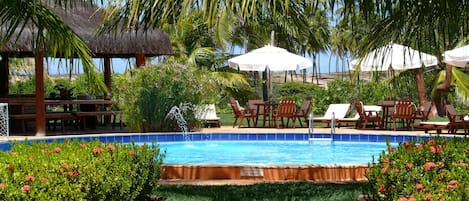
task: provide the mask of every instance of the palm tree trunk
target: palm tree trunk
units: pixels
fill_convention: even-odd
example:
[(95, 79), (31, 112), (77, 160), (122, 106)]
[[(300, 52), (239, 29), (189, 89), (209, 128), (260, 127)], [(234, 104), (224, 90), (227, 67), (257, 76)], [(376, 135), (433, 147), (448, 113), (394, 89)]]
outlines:
[(444, 116), (445, 114), (443, 107), (444, 105), (443, 100), (444, 102), (447, 98), (447, 94), (450, 88), (451, 82), (452, 70), (452, 66), (447, 64), (446, 69), (445, 80), (440, 84), (437, 87), (433, 97), (433, 101), (435, 104), (439, 116)]
[(416, 72), (417, 91), (418, 89), (419, 104), (420, 106), (424, 105), (426, 101), (426, 97), (425, 84), (423, 74), (421, 69), (416, 69), (415, 74)]

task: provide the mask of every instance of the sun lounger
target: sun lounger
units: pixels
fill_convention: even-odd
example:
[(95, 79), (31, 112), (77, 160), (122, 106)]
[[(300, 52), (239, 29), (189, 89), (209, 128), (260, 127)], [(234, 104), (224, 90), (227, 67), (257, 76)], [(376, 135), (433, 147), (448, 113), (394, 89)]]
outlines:
[(213, 125), (217, 127), (220, 127), (220, 117), (218, 117), (216, 113), (216, 109), (215, 104), (206, 104), (204, 105), (198, 106), (195, 111), (195, 115), (196, 119), (203, 121), (204, 121), (207, 126), (209, 126)]
[(354, 113), (356, 114), (352, 117), (346, 118), (348, 117), (336, 120), (337, 126), (337, 127), (341, 127), (343, 125), (341, 124), (346, 124), (348, 126), (350, 124), (354, 124), (356, 128), (357, 126), (358, 128), (358, 124), (357, 124), (360, 119), (360, 115), (358, 113)]
[(349, 110), (350, 106), (350, 104), (330, 104), (326, 112), (323, 117), (317, 117), (313, 118), (314, 123), (315, 122), (318, 122), (327, 123), (328, 128), (329, 127), (333, 117), (333, 114), (336, 121), (342, 119), (344, 119)]
[(417, 127), (415, 128), (419, 128), (424, 129), (424, 132), (427, 133), (428, 133), (429, 130), (437, 130), (435, 131), (439, 134), (441, 134), (441, 130), (444, 129), (448, 128), (449, 122), (429, 122), (423, 121), (425, 122), (420, 122), (420, 124), (415, 126)]

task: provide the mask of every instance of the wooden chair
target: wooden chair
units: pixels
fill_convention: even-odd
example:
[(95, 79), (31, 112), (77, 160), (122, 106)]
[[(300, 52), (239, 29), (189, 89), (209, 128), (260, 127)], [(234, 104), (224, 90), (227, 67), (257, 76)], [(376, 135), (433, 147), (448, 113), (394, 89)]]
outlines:
[[(273, 111), (272, 116), (272, 118), (276, 127), (279, 128), (277, 121), (280, 120), (282, 121), (282, 125), (284, 128), (289, 126), (288, 125), (290, 119), (292, 119), (293, 123), (293, 128), (297, 127), (296, 126), (296, 115), (295, 117), (296, 109), (296, 105), (294, 100), (292, 99), (286, 98), (281, 100), (281, 101), (278, 105), (278, 109)], [(284, 121), (284, 118), (287, 118), (287, 122), (285, 125)]]
[(385, 98), (384, 98), (383, 102), (381, 105), (383, 108), (383, 116), (382, 116), (384, 124), (383, 127), (385, 128), (389, 127), (387, 125), (391, 123), (391, 118), (390, 118), (393, 113), (394, 113), (396, 100), (394, 97), (387, 97)]
[(256, 127), (260, 116), (264, 117), (263, 118), (263, 125), (265, 128), (265, 122), (269, 120), (270, 116), (269, 110), (268, 112), (266, 109), (264, 103), (264, 101), (260, 99), (251, 99), (249, 100), (248, 101), (248, 108), (254, 110), (254, 112), (256, 116), (255, 120), (254, 127)]
[(416, 112), (415, 105), (411, 99), (404, 98), (397, 101), (396, 103), (394, 112), (390, 117), (393, 122), (393, 127), (395, 131), (397, 129), (396, 122), (396, 121), (400, 119), (402, 123), (403, 127), (407, 129), (410, 128), (414, 130), (413, 122), (415, 115), (415, 110)]
[(426, 101), (424, 105), (423, 105), (416, 111), (414, 115), (413, 120), (415, 123), (415, 120), (426, 121), (428, 121), (430, 112), (431, 112), (431, 108), (433, 104), (431, 101)]
[(455, 109), (453, 105), (447, 103), (444, 107), (445, 107), (446, 114), (448, 118), (449, 122), (447, 126), (448, 128), (448, 133), (456, 133), (458, 129), (463, 129), (465, 134), (469, 134), (469, 121), (464, 119), (467, 116), (464, 114), (457, 114)]
[(306, 122), (306, 125), (309, 126), (309, 121), (308, 116), (311, 109), (311, 97), (307, 97), (303, 102), (301, 107), (295, 114), (295, 118), (298, 118), (301, 128), (302, 126), (303, 128), (302, 123), (301, 117), (302, 119), (303, 117), (303, 121)]
[(243, 119), (247, 118), (248, 125), (250, 128), (250, 120), (254, 121), (256, 117), (255, 111), (253, 109), (249, 109), (241, 110), (241, 109), (237, 100), (236, 100), (232, 97), (230, 97), (230, 104), (233, 110), (235, 120), (233, 124), (233, 128), (234, 128), (239, 118), (239, 126), (237, 127), (241, 128), (242, 126)]
[(362, 125), (362, 129), (366, 129), (366, 127), (368, 123), (372, 123), (374, 127), (375, 123), (377, 123), (377, 125), (381, 130), (382, 126), (382, 119), (376, 111), (365, 111), (364, 108), (363, 103), (357, 98), (354, 99), (354, 104), (356, 111), (359, 115), (360, 117), (358, 122), (358, 126), (360, 129), (360, 125)]

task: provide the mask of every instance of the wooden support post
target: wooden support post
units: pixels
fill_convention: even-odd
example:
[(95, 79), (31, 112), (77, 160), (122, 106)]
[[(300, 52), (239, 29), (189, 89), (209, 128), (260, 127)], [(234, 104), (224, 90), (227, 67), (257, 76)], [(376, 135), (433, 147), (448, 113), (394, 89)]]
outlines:
[(137, 68), (139, 68), (145, 65), (145, 56), (146, 55), (140, 53), (136, 54), (136, 64)]
[(1, 55), (0, 68), (0, 97), (7, 97), (9, 92), (9, 58), (7, 54), (3, 54)]
[[(104, 58), (104, 81), (108, 91), (107, 94), (105, 94), (104, 98), (107, 99), (111, 99), (112, 95), (111, 87), (112, 83), (111, 76), (111, 59), (109, 55), (106, 55)], [(105, 114), (104, 119), (104, 124), (107, 124), (111, 122), (111, 120), (110, 116), (106, 116)], [(108, 105), (104, 106), (106, 107), (110, 106)]]
[(36, 93), (36, 109), (35, 107), (36, 115), (36, 136), (45, 136), (46, 132), (45, 131), (46, 120), (45, 122), (45, 114), (44, 93), (44, 51), (40, 51), (35, 53), (35, 67), (36, 81), (35, 85)]
[(111, 59), (108, 54), (104, 58), (104, 80), (106, 87), (107, 85), (108, 93), (105, 97), (109, 97), (111, 93), (111, 87), (112, 83), (111, 78)]

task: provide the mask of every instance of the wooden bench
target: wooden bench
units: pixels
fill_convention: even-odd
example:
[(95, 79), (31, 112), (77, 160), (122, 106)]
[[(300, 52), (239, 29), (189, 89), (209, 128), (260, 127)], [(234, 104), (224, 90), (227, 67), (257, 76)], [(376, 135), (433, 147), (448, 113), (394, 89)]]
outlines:
[(123, 126), (122, 120), (122, 116), (123, 112), (121, 111), (116, 111), (110, 110), (108, 111), (85, 111), (75, 112), (73, 113), (83, 124), (84, 129), (86, 129), (86, 118), (84, 117), (94, 117), (107, 116), (111, 116), (112, 118), (112, 129), (116, 128), (115, 127), (116, 119), (118, 115), (119, 117), (119, 121), (120, 129), (122, 129), (122, 124)]
[[(76, 116), (74, 114), (65, 112), (58, 112), (54, 113), (46, 113), (45, 116), (46, 120), (60, 120), (61, 122), (61, 129), (63, 133), (65, 130), (65, 120), (72, 120), (76, 119)], [(10, 116), (10, 119), (17, 120), (22, 120), (21, 125), (22, 123), (21, 128), (23, 133), (26, 132), (26, 125), (24, 121), (25, 120), (35, 120), (36, 118), (36, 114), (12, 114), (8, 116)]]

